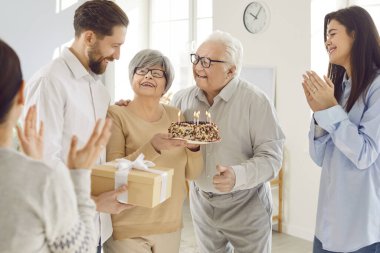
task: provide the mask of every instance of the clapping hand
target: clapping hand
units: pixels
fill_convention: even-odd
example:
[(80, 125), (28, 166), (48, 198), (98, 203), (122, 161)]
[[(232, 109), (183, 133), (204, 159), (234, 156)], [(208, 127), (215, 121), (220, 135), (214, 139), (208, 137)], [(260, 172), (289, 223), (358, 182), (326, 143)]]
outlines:
[(313, 71), (307, 71), (303, 76), (303, 80), (302, 84), (307, 101), (310, 107), (314, 112), (327, 109), (334, 106), (338, 104), (338, 103), (334, 96), (334, 85), (328, 77), (324, 76), (323, 80)]
[(20, 126), (16, 126), (18, 138), (19, 138), (21, 148), (24, 153), (32, 158), (39, 160), (42, 160), (43, 156), (44, 132), (44, 126), (42, 120), (40, 123), (40, 128), (37, 132), (36, 124), (37, 114), (35, 104), (28, 109), (24, 124), (24, 129), (22, 130)]
[(77, 150), (77, 137), (75, 136), (72, 137), (71, 144), (69, 152), (67, 162), (68, 169), (88, 168), (88, 169), (92, 167), (99, 156), (101, 151), (106, 145), (111, 135), (112, 120), (107, 118), (104, 125), (102, 129), (100, 120), (97, 121), (93, 131), (88, 141), (82, 149)]

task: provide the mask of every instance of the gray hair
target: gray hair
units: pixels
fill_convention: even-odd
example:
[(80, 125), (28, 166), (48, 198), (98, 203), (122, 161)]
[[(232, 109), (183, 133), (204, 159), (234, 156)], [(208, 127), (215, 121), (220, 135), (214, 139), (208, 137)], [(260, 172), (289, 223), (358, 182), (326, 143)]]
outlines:
[(130, 62), (129, 67), (129, 78), (132, 85), (133, 78), (134, 74), (137, 67), (145, 67), (149, 68), (158, 65), (162, 67), (165, 72), (166, 84), (164, 92), (165, 93), (168, 91), (172, 84), (174, 77), (174, 68), (170, 61), (168, 57), (164, 56), (160, 51), (156, 50), (149, 49), (145, 49), (140, 51), (134, 56)]
[(216, 30), (208, 36), (208, 37), (203, 43), (211, 41), (213, 42), (217, 42), (223, 44), (226, 48), (226, 52), (227, 60), (231, 63), (230, 66), (236, 65), (236, 69), (235, 76), (239, 76), (242, 67), (243, 47), (241, 42), (230, 34), (226, 32), (218, 30)]

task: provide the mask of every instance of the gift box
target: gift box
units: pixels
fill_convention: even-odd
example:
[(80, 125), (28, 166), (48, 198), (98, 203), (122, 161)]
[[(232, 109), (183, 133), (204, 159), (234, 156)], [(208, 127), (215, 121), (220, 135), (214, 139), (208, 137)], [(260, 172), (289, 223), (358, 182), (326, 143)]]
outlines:
[(153, 208), (167, 199), (171, 197), (172, 179), (174, 170), (169, 168), (163, 168), (155, 167), (144, 170), (136, 169), (134, 164), (128, 160), (120, 159), (121, 160), (130, 162), (130, 164), (126, 167), (130, 167), (127, 172), (119, 169), (122, 162), (114, 162), (103, 165), (98, 165), (93, 167), (91, 177), (91, 194), (97, 196), (104, 192), (115, 190), (115, 176), (122, 171), (122, 173), (127, 174), (127, 178), (121, 178), (122, 182), (118, 178), (119, 184), (125, 184), (129, 187), (126, 196), (125, 194), (126, 199), (117, 199), (121, 202), (143, 207)]

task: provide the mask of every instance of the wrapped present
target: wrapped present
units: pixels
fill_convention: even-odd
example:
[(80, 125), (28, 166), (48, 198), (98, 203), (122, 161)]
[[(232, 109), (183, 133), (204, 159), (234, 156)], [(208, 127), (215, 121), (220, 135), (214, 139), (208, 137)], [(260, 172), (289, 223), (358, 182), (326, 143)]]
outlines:
[(126, 184), (128, 188), (127, 192), (119, 195), (117, 200), (122, 203), (126, 203), (138, 206), (152, 208), (163, 202), (171, 196), (172, 180), (174, 170), (170, 168), (162, 168), (158, 169), (152, 162), (144, 160), (143, 154), (140, 154), (138, 158), (134, 161), (130, 161), (126, 159), (118, 159), (115, 161), (93, 167), (91, 178), (91, 194), (97, 196), (104, 192), (111, 191), (121, 186)]

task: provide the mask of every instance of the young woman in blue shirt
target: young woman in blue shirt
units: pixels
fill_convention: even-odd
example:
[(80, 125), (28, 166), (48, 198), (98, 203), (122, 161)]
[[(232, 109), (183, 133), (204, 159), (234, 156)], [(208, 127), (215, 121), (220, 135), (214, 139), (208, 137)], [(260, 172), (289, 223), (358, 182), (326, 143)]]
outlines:
[(380, 95), (380, 41), (377, 29), (369, 13), (361, 7), (353, 6), (327, 14), (324, 21), (324, 40), (329, 59), (328, 76), (319, 77), (314, 71), (308, 71), (303, 76), (303, 88), (308, 103), (313, 112), (309, 136), (309, 147), (312, 160), (322, 168), (321, 175), (316, 228), (313, 251), (315, 253), (339, 252), (372, 253), (380, 253)]

